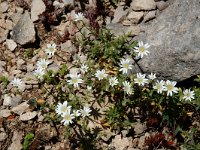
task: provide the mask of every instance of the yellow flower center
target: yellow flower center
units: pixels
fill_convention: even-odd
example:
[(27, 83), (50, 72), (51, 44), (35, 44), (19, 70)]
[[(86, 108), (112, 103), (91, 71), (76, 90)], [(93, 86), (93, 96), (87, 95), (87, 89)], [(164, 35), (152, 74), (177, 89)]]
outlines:
[(68, 109), (66, 107), (62, 107), (61, 110), (63, 112), (64, 112)]
[(78, 81), (78, 79), (76, 78), (74, 79), (72, 79), (72, 83), (77, 83)]
[(122, 66), (127, 69), (129, 68), (129, 64), (127, 63)]
[(145, 50), (145, 48), (143, 46), (139, 48), (140, 53), (141, 52), (144, 52)]
[(170, 91), (174, 90), (173, 89), (173, 86), (171, 85), (167, 85), (167, 89)]
[(71, 116), (70, 115), (66, 115), (65, 118), (65, 120), (71, 120)]

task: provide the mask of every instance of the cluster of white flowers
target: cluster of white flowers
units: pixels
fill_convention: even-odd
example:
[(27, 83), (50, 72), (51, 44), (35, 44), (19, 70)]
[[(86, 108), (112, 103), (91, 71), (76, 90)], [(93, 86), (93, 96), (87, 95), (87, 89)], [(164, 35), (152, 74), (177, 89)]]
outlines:
[[(50, 61), (45, 59), (40, 59), (36, 64), (37, 68), (35, 69), (33, 74), (40, 80), (43, 80), (43, 76), (45, 75), (46, 71), (47, 68), (50, 63)], [(53, 56), (56, 51), (56, 44), (54, 43), (52, 44), (47, 44), (47, 48), (45, 49), (45, 53), (50, 56)]]
[(21, 80), (23, 79), (17, 78), (15, 78), (9, 83), (18, 89), (20, 91), (24, 91), (25, 87), (25, 83)]
[(161, 80), (162, 81), (157, 81), (153, 87), (153, 89), (157, 90), (158, 93), (162, 93), (163, 91), (167, 91), (167, 96), (172, 96), (173, 93), (178, 93), (178, 89), (179, 88), (175, 87), (176, 83), (176, 81), (168, 81), (170, 80), (165, 81)]
[(82, 108), (84, 109), (76, 110), (72, 110), (72, 106), (68, 106), (68, 102), (66, 100), (63, 104), (59, 102), (57, 105), (56, 110), (55, 108), (56, 113), (62, 117), (62, 121), (61, 122), (65, 125), (70, 125), (68, 124), (73, 123), (73, 118), (74, 120), (76, 116), (77, 117), (82, 116), (83, 118), (87, 116), (91, 116), (90, 115), (91, 110), (87, 105)]
[[(179, 88), (175, 87), (177, 82), (175, 81), (168, 81), (170, 80), (165, 81), (161, 80), (162, 81), (157, 81), (153, 87), (153, 89), (157, 90), (158, 93), (163, 93), (161, 92), (165, 91), (167, 92), (167, 96), (172, 96), (173, 94), (174, 93), (178, 93), (178, 89)], [(192, 101), (190, 100), (194, 99), (194, 91), (189, 90), (191, 89), (187, 89), (183, 91), (183, 98), (184, 100), (188, 100)]]
[(47, 68), (50, 63), (51, 62), (45, 59), (39, 59), (41, 60), (37, 61), (36, 65), (37, 67), (35, 71), (34, 69), (34, 74), (38, 79), (42, 80), (43, 79), (43, 75), (45, 75), (46, 71)]

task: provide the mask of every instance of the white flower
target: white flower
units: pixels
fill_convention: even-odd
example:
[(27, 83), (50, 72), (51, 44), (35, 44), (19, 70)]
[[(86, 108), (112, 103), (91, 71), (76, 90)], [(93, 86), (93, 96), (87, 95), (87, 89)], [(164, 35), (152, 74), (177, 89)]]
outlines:
[(146, 43), (145, 45), (141, 40), (138, 44), (138, 46), (136, 46), (134, 51), (137, 53), (137, 57), (138, 57), (142, 58), (144, 55), (148, 55), (148, 53), (151, 53), (147, 50), (150, 46), (150, 45)]
[(113, 77), (109, 78), (109, 83), (112, 87), (118, 84), (119, 83), (117, 78), (116, 77)]
[(21, 91), (23, 91), (25, 88), (25, 83), (21, 80), (23, 79), (15, 78), (9, 83), (11, 84), (15, 87), (16, 87)]
[(137, 73), (136, 76), (135, 80), (134, 78), (135, 83), (137, 83), (139, 85), (144, 86), (145, 83), (148, 83), (148, 79), (145, 78), (145, 74)]
[(184, 96), (183, 97), (184, 100), (189, 100), (190, 102), (193, 98), (194, 100), (194, 95), (195, 95), (194, 91), (190, 91), (190, 89), (187, 89), (183, 91)]
[(41, 59), (41, 60), (37, 62), (36, 66), (38, 67), (36, 68), (40, 68), (44, 70), (45, 70), (50, 63), (50, 61), (43, 59)]
[(97, 80), (102, 80), (102, 79), (107, 77), (108, 76), (105, 71), (104, 68), (103, 70), (99, 71), (101, 70), (97, 70), (97, 73), (96, 71), (95, 76), (99, 79)]
[(123, 86), (124, 91), (128, 94), (132, 94), (132, 89), (130, 83), (127, 81), (126, 81), (122, 82), (122, 83), (124, 87)]
[(62, 123), (63, 122), (65, 126), (66, 125), (68, 125), (73, 122), (71, 121), (75, 118), (74, 114), (71, 114), (70, 111), (72, 110), (68, 109), (66, 112), (61, 115), (63, 118), (64, 119), (60, 122)]
[(66, 100), (63, 104), (59, 102), (55, 110), (58, 115), (61, 115), (69, 110), (71, 110), (71, 106), (68, 106), (68, 104)]
[(72, 83), (74, 87), (74, 88), (78, 88), (79, 85), (77, 84), (83, 83), (83, 81), (80, 77), (80, 74), (75, 73), (73, 74), (69, 74), (69, 75), (71, 79), (66, 81), (71, 85)]
[(73, 113), (75, 117), (77, 117), (81, 115), (81, 114), (80, 110), (73, 110)]
[(81, 112), (82, 117), (85, 117), (90, 115), (91, 110), (88, 106), (84, 106), (84, 108), (80, 110)]
[(152, 74), (148, 75), (148, 77), (151, 81), (152, 80), (156, 79), (156, 74), (150, 73)]
[(43, 79), (43, 75), (45, 75), (45, 71), (41, 68), (37, 68), (36, 71), (35, 69), (33, 74), (39, 79), (42, 80)]
[(161, 93), (166, 90), (165, 83), (162, 79), (161, 81), (157, 81), (153, 87), (153, 89), (157, 90), (157, 93)]
[(76, 14), (75, 15), (74, 21), (81, 21), (85, 18), (84, 17), (83, 13), (80, 12)]
[(90, 91), (92, 88), (92, 86), (87, 86), (87, 90)]
[(120, 62), (120, 67), (121, 67), (119, 71), (122, 71), (123, 74), (127, 74), (129, 69), (130, 70), (131, 70), (133, 66), (130, 62), (130, 59), (122, 59)]
[(176, 83), (175, 81), (171, 81), (167, 80), (165, 83), (167, 94), (167, 96), (172, 96), (173, 91), (175, 93), (179, 92), (178, 91), (178, 89), (179, 88), (175, 87)]
[(80, 70), (83, 74), (87, 72), (89, 67), (87, 65), (83, 64), (82, 63)]
[(51, 56), (53, 56), (56, 51), (56, 44), (54, 43), (52, 44), (47, 44), (47, 48), (45, 49), (45, 53)]

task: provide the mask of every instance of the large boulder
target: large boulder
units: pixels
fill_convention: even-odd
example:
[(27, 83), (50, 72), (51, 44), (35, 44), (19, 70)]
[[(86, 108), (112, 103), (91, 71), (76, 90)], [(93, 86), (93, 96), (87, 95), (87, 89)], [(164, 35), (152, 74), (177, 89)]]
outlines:
[(35, 33), (34, 25), (32, 21), (28, 12), (26, 11), (21, 17), (17, 23), (14, 27), (13, 29), (12, 38), (15, 42), (20, 44), (21, 45), (25, 45), (30, 43), (34, 43), (35, 41), (35, 37), (36, 31)]
[(136, 39), (145, 41), (151, 45), (150, 50), (150, 54), (141, 59), (139, 63), (144, 72), (153, 72), (159, 75), (164, 78), (180, 81), (188, 78), (195, 75), (200, 74), (200, 7), (199, 0), (175, 0), (172, 4), (159, 15), (151, 24), (146, 26), (145, 34), (136, 37)]

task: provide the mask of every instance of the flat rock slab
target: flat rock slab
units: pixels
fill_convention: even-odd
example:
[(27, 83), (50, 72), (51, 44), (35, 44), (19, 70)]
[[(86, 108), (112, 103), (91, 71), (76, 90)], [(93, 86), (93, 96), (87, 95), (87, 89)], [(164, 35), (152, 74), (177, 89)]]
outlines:
[(160, 77), (177, 81), (181, 81), (190, 77), (196, 75), (200, 74), (200, 13), (200, 9), (199, 0), (175, 0), (169, 7), (164, 10), (151, 24), (146, 26), (146, 33), (137, 37), (136, 39), (144, 41), (150, 44), (152, 46), (148, 49), (150, 50), (150, 54), (139, 61), (139, 63), (144, 72), (150, 72), (157, 73)]
[(36, 117), (37, 113), (38, 112), (34, 111), (32, 112), (27, 112), (23, 114), (21, 114), (19, 120), (23, 121), (27, 121), (32, 119)]
[(32, 21), (28, 12), (26, 11), (22, 16), (14, 27), (13, 29), (12, 38), (15, 42), (21, 44), (19, 45), (24, 45), (29, 43), (33, 43), (35, 40), (35, 32), (34, 25)]
[(152, 10), (156, 9), (156, 4), (154, 0), (133, 0), (131, 4), (131, 8), (134, 10), (138, 11), (145, 10)]

